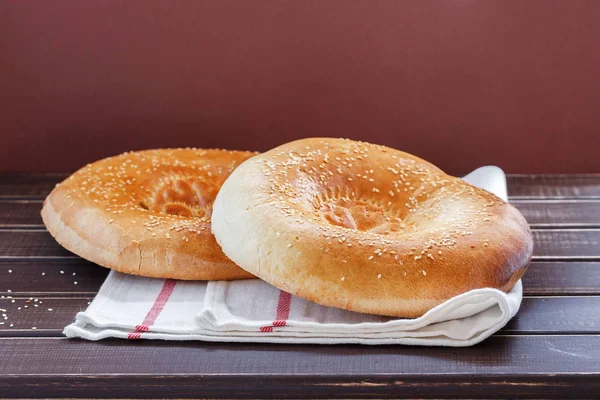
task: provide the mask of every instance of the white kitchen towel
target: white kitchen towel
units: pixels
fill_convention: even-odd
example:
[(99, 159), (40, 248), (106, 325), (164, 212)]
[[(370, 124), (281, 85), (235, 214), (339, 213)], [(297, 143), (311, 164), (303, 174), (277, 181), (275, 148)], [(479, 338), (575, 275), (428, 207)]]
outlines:
[[(260, 280), (194, 282), (154, 279), (111, 272), (96, 297), (86, 311), (77, 314), (75, 322), (64, 329), (66, 336), (95, 340), (112, 337), (135, 339), (194, 340), (229, 342), (297, 343), (336, 344), (340, 343), (469, 346), (478, 343), (503, 327), (518, 311), (522, 297), (522, 285), (520, 280), (508, 294), (489, 288), (477, 289), (450, 299), (417, 319), (402, 319), (357, 313), (319, 305), (299, 298), (279, 290)], [(465, 177), (466, 181), (490, 191), (507, 200), (505, 175), (499, 168), (489, 166), (477, 169)]]

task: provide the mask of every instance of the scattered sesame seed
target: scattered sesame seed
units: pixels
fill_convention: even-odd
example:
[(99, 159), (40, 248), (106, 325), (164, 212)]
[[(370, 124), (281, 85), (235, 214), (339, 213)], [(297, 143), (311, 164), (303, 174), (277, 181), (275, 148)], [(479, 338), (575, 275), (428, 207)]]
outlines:
[(341, 276), (341, 281), (344, 281), (345, 280), (345, 276), (343, 276), (342, 278)]
[(290, 243), (286, 246), (289, 248), (291, 248), (293, 246), (292, 243)]
[(383, 274), (378, 274), (377, 277), (379, 279), (381, 279), (382, 275)]

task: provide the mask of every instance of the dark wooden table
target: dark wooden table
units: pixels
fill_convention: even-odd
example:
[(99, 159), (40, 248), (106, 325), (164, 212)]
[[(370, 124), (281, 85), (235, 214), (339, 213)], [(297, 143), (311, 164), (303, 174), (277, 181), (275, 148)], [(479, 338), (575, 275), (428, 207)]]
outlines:
[(61, 332), (79, 310), (85, 309), (107, 275), (107, 271), (75, 256), (60, 247), (45, 230), (39, 215), (43, 198), (64, 175), (52, 174), (0, 174), (0, 393), (0, 397), (155, 397), (245, 398), (270, 397), (320, 398), (327, 397), (497, 398), (516, 397), (548, 398), (552, 397), (599, 398), (600, 392), (600, 175), (511, 175), (508, 180), (510, 200), (519, 208), (533, 227), (535, 242), (534, 259), (524, 279), (525, 296), (520, 313), (503, 330), (480, 345), (469, 348), (424, 348), (420, 347), (339, 345), (335, 346), (190, 343), (147, 341), (108, 340), (94, 343), (63, 338)]

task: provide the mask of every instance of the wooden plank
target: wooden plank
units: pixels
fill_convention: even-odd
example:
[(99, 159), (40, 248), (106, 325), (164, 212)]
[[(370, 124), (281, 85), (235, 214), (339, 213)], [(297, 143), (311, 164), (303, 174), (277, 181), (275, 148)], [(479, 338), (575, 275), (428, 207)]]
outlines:
[(69, 175), (64, 173), (0, 173), (0, 198), (7, 199), (44, 199), (50, 191), (54, 188), (56, 184), (65, 179)]
[[(517, 200), (512, 203), (521, 211), (533, 228), (569, 228), (600, 227), (600, 200)], [(40, 214), (42, 200), (0, 200), (0, 228), (44, 228)]]
[(587, 228), (600, 227), (600, 200), (548, 200), (544, 201), (538, 200), (517, 200), (512, 202), (525, 217), (532, 228)]
[(0, 368), (0, 397), (101, 397), (105, 398), (131, 397), (134, 389), (135, 397), (222, 398), (329, 398), (334, 397), (425, 398), (505, 398), (509, 397), (560, 398), (593, 398), (600, 386), (600, 335), (577, 336), (494, 336), (478, 346), (466, 348), (429, 348), (405, 346), (329, 346), (209, 343), (184, 342), (104, 340), (100, 342), (60, 339), (0, 339), (0, 354), (4, 355)]
[[(600, 229), (565, 229), (559, 230), (551, 229), (533, 230), (535, 243), (534, 250), (534, 259), (550, 260), (555, 259), (592, 260), (600, 260)], [(77, 257), (58, 245), (48, 232), (44, 230), (36, 230), (0, 229), (0, 260), (4, 260), (16, 258), (30, 259), (41, 258), (57, 258), (61, 259)]]
[(36, 383), (28, 376), (7, 377), (4, 381), (13, 386), (5, 391), (10, 395), (25, 395), (29, 398), (44, 396), (63, 398), (145, 398), (157, 396), (168, 398), (253, 399), (257, 398), (274, 399), (386, 399), (454, 399), (458, 398), (481, 399), (532, 398), (555, 399), (597, 399), (593, 395), (600, 387), (596, 374), (565, 374), (546, 376), (537, 375), (524, 377), (511, 375), (487, 376), (442, 375), (436, 376), (432, 374), (407, 376), (401, 374), (402, 380), (387, 376), (354, 375), (350, 376), (323, 376), (288, 375), (284, 377), (276, 376), (243, 376), (217, 375), (189, 376), (160, 374), (151, 376), (114, 376), (110, 375), (34, 377)]
[[(522, 302), (521, 309), (517, 315), (504, 329), (504, 333), (525, 334), (600, 334), (600, 296), (581, 296), (579, 297), (525, 297)], [(91, 297), (29, 297), (11, 296), (11, 298), (0, 299), (0, 309), (5, 320), (0, 320), (0, 336), (61, 336), (63, 328), (73, 321), (76, 314), (87, 307)]]
[[(600, 174), (535, 175), (507, 174), (508, 196), (515, 199), (524, 198), (600, 198)], [(69, 175), (65, 173), (16, 173), (0, 173), (0, 198), (39, 199), (44, 199), (57, 183), (65, 179)]]
[(600, 295), (600, 262), (555, 262), (537, 261), (531, 263), (523, 279), (524, 293), (527, 295)]
[(562, 297), (524, 297), (519, 312), (502, 331), (505, 333), (530, 334), (565, 334), (588, 333), (600, 333), (600, 297), (592, 296)]
[(109, 270), (82, 259), (78, 258), (73, 260), (27, 261), (0, 261), (0, 295), (46, 296), (51, 294), (55, 296), (70, 296), (95, 295), (108, 274)]
[[(107, 275), (109, 270), (82, 259), (73, 260), (27, 261), (0, 261), (0, 295), (35, 296), (91, 296), (97, 292)], [(535, 261), (530, 264), (526, 274), (523, 279), (524, 291), (525, 295), (600, 295), (600, 262), (557, 262)]]
[(29, 259), (42, 258), (50, 259), (55, 258), (66, 259), (78, 257), (60, 246), (46, 230), (18, 230), (4, 229), (0, 231), (0, 260), (16, 258), (25, 258)]
[(533, 258), (539, 260), (565, 259), (578, 260), (584, 260), (589, 259), (600, 260), (600, 229), (563, 229), (561, 230), (550, 229), (546, 230), (533, 230), (534, 244), (534, 251)]
[(0, 200), (0, 228), (44, 228), (44, 226), (40, 213), (42, 206), (42, 200)]
[(10, 296), (0, 300), (0, 337), (45, 336), (62, 336), (62, 329), (73, 321), (78, 312), (86, 309), (93, 297), (72, 298), (50, 297), (29, 297)]
[(562, 175), (558, 174), (554, 175), (527, 175), (509, 174), (507, 178), (508, 194), (511, 199), (526, 198), (600, 198), (600, 174), (582, 174), (578, 175), (570, 174)]

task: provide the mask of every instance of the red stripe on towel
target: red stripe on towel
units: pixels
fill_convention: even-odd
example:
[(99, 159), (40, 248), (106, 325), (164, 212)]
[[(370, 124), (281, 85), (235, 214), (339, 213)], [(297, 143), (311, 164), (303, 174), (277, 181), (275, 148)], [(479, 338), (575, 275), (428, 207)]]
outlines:
[(289, 318), (291, 303), (291, 294), (283, 291), (280, 292), (276, 314), (276, 320), (272, 324), (272, 326), (264, 326), (260, 328), (260, 332), (272, 332), (274, 327), (281, 327), (286, 326), (288, 317)]
[(141, 333), (149, 331), (150, 327), (153, 325), (168, 301), (176, 285), (176, 281), (171, 279), (166, 279), (153, 305), (140, 325), (136, 325), (135, 331), (128, 334), (128, 339), (141, 339)]
[(286, 326), (286, 320), (289, 318), (291, 302), (291, 294), (280, 290), (280, 293), (277, 310), (276, 319), (273, 323), (274, 326)]

